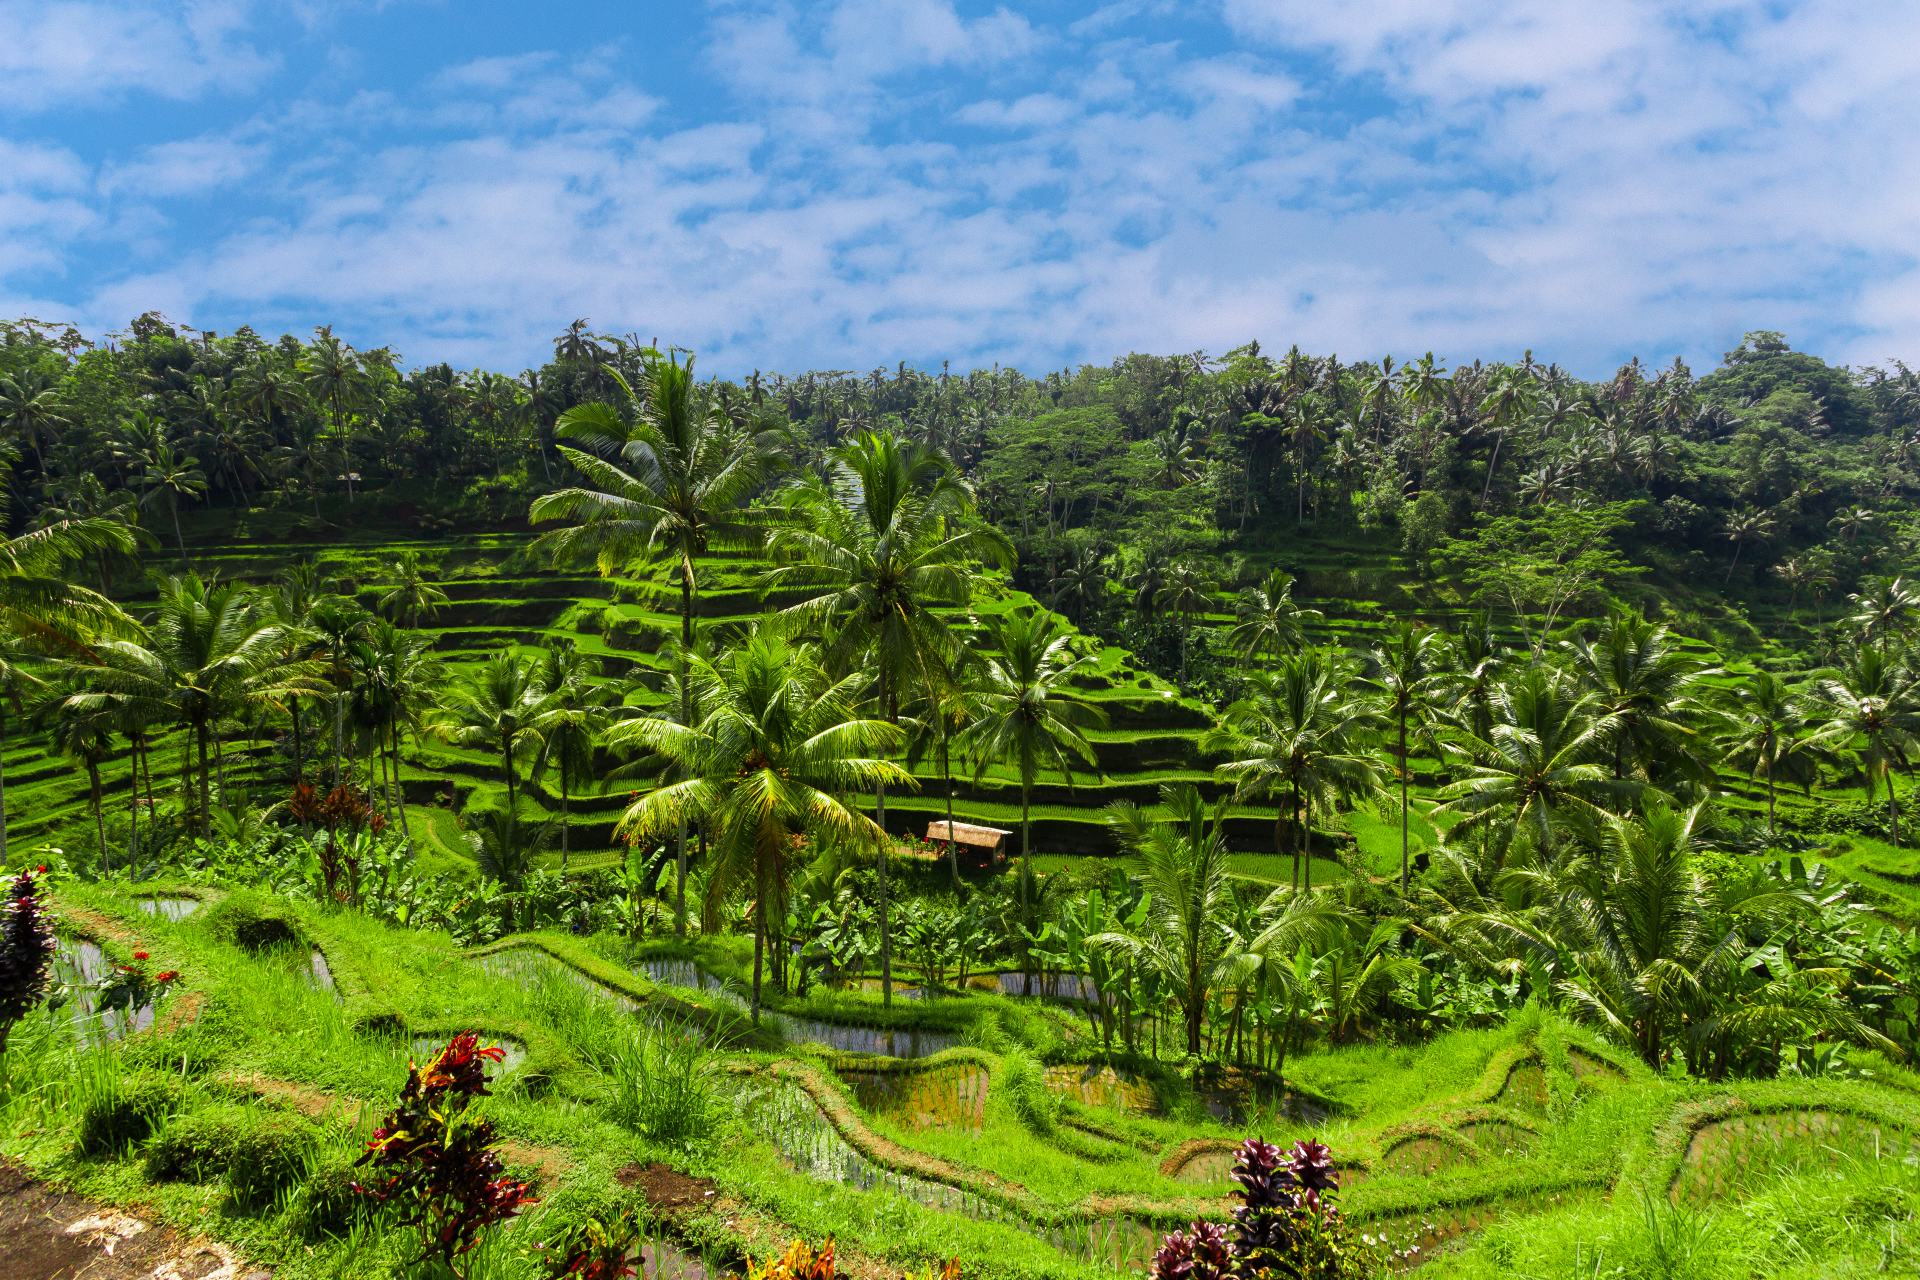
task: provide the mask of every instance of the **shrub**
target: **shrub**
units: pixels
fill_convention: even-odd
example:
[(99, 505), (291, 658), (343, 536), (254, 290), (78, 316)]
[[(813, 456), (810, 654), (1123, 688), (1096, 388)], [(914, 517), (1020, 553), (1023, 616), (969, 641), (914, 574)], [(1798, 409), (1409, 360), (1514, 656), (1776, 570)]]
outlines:
[(803, 1239), (792, 1240), (784, 1254), (755, 1262), (750, 1259), (746, 1271), (746, 1280), (833, 1280), (838, 1274), (835, 1258), (833, 1237), (829, 1236), (821, 1248), (815, 1249)]
[(150, 1071), (138, 1071), (116, 1083), (110, 1091), (88, 1102), (81, 1114), (77, 1144), (82, 1153), (93, 1154), (119, 1150), (132, 1143), (143, 1141), (172, 1113), (180, 1108), (185, 1093), (178, 1077)]
[(302, 945), (305, 941), (297, 920), (290, 915), (283, 904), (263, 895), (243, 892), (230, 895), (207, 911), (203, 926), (219, 939), (254, 954), (276, 948)]
[(0, 1052), (4, 1052), (10, 1027), (44, 1000), (50, 988), (51, 966), (57, 943), (35, 873), (23, 872), (7, 887), (5, 907), (0, 909)]
[(316, 1125), (295, 1113), (230, 1105), (184, 1115), (160, 1135), (148, 1153), (146, 1171), (150, 1180), (183, 1179), (205, 1182), (221, 1178), (236, 1200), (252, 1203), (269, 1198), (306, 1175), (308, 1154), (320, 1135)]
[(1377, 1274), (1388, 1260), (1350, 1230), (1333, 1201), (1337, 1188), (1328, 1147), (1314, 1142), (1296, 1142), (1290, 1152), (1251, 1138), (1239, 1147), (1231, 1176), (1240, 1188), (1234, 1192), (1244, 1203), (1233, 1211), (1233, 1224), (1194, 1222), (1187, 1231), (1169, 1234), (1152, 1261), (1152, 1280), (1347, 1280)]
[(635, 1267), (628, 1257), (638, 1258), (643, 1235), (637, 1214), (631, 1208), (607, 1221), (597, 1217), (589, 1217), (570, 1230), (555, 1247), (540, 1246), (548, 1256), (549, 1276), (554, 1280), (563, 1277), (576, 1277), (580, 1280), (623, 1280), (636, 1275)]
[(401, 1212), (400, 1225), (419, 1228), (424, 1246), (415, 1261), (437, 1256), (452, 1271), (455, 1259), (476, 1247), (485, 1228), (513, 1219), (533, 1200), (528, 1184), (508, 1178), (495, 1147), (500, 1142), (492, 1122), (479, 1116), (473, 1102), (487, 1095), (485, 1062), (498, 1062), (504, 1055), (498, 1047), (480, 1048), (475, 1033), (466, 1032), (455, 1037), (423, 1067), (411, 1067), (397, 1107), (387, 1115), (359, 1162), (387, 1175), (381, 1183), (356, 1185), (356, 1189), (376, 1203), (397, 1205)]

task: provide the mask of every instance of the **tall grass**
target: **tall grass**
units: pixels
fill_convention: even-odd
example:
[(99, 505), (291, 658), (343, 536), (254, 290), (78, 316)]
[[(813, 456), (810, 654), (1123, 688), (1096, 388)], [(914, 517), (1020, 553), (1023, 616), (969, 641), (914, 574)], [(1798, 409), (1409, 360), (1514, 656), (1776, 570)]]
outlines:
[(624, 1025), (596, 1046), (591, 1063), (609, 1079), (614, 1093), (607, 1106), (609, 1119), (657, 1143), (691, 1148), (714, 1137), (732, 1108), (733, 1093), (716, 1052), (678, 1027), (655, 1023)]

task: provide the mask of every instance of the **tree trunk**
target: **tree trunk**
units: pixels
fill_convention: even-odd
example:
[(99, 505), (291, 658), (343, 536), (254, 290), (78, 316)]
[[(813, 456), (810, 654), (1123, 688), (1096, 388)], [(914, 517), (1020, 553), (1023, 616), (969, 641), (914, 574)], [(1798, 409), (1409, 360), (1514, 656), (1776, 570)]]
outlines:
[(5, 806), (3, 753), (6, 741), (6, 722), (4, 705), (0, 705), (0, 867), (6, 866), (8, 857), (6, 835), (7, 815)]
[[(1293, 845), (1292, 888), (1297, 891), (1300, 887), (1300, 873), (1301, 869), (1300, 850), (1300, 843), (1297, 831)], [(1297, 825), (1300, 811), (1298, 790), (1296, 786), (1290, 792), (1289, 821)]]
[(180, 524), (178, 518), (178, 501), (177, 496), (172, 505), (172, 514), (176, 529), (176, 536), (181, 555), (183, 568), (189, 567), (189, 563)]
[(761, 864), (756, 869), (756, 892), (754, 934), (754, 962), (752, 986), (751, 1021), (758, 1026), (760, 1016), (763, 967), (766, 935), (766, 902), (770, 892), (764, 859), (755, 859)]
[[(690, 558), (683, 557), (682, 572), (682, 645), (680, 667), (681, 725), (691, 727), (690, 687), (690, 653), (693, 637), (694, 572)], [(686, 906), (685, 895), (687, 872), (686, 841), (686, 824), (683, 817), (677, 824), (676, 845), (677, 884), (675, 935), (684, 939), (686, 931)]]
[(882, 977), (883, 1008), (890, 1008), (892, 991), (891, 968), (891, 944), (889, 924), (889, 905), (887, 867), (890, 838), (886, 832), (885, 787), (883, 782), (876, 787), (876, 820), (881, 830), (881, 840), (878, 852), (878, 871), (877, 884), (879, 936)]
[(513, 734), (509, 732), (503, 736), (503, 755), (508, 803), (507, 808), (510, 819), (518, 816), (515, 797), (515, 771), (512, 758), (513, 745)]
[(208, 729), (205, 722), (195, 725), (195, 735), (197, 740), (200, 783), (200, 811), (199, 820), (201, 835), (210, 835), (210, 793), (207, 743)]
[(139, 846), (138, 841), (138, 815), (140, 799), (140, 752), (138, 739), (131, 739), (130, 773), (130, 836), (128, 865), (131, 874), (137, 870)]
[(563, 751), (560, 767), (562, 814), (562, 858), (561, 871), (563, 875), (567, 871), (570, 851), (570, 817), (569, 794), (566, 757)]
[(101, 855), (103, 875), (110, 867), (110, 856), (104, 833), (103, 800), (98, 761), (89, 756), (86, 761), (89, 777), (92, 806), (96, 819), (96, 829)]
[(1402, 703), (1399, 730), (1399, 757), (1402, 809), (1402, 839), (1403, 849), (1401, 885), (1403, 897), (1408, 893), (1410, 870), (1410, 842), (1408, 800), (1408, 756), (1406, 707)]
[(947, 795), (946, 814), (948, 822), (947, 840), (949, 851), (950, 870), (957, 892), (960, 882), (954, 824), (954, 787), (951, 773), (947, 739), (943, 720), (941, 747), (942, 770), (947, 784)]

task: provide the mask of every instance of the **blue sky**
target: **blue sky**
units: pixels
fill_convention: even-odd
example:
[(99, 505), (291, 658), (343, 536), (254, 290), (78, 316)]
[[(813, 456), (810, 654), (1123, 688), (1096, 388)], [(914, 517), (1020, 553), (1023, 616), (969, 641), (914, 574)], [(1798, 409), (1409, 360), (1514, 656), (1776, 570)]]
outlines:
[(570, 319), (694, 348), (712, 372), (1008, 362), (1033, 372), (1136, 350), (1222, 352), (1249, 339), (1347, 356), (1539, 357), (1601, 375), (1630, 355), (1710, 369), (1746, 328), (1780, 328), (1799, 347), (1853, 363), (1920, 357), (1920, 153), (1910, 135), (1919, 78), (1920, 6), (1858, 0), (1580, 5), (1542, 0), (1225, 0), (1204, 4), (861, 0), (654, 5), (205, 0), (186, 4), (0, 0), (0, 313), (69, 320), (100, 334), (151, 308), (198, 327), (302, 331), (327, 322), (360, 346), (393, 344), (408, 362), (529, 366)]

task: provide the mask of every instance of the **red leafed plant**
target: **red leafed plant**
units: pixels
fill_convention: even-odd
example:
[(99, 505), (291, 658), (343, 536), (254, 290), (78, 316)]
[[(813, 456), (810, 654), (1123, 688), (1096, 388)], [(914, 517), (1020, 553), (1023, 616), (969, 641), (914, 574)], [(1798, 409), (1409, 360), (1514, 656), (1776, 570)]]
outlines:
[(578, 1280), (625, 1280), (636, 1275), (636, 1268), (630, 1258), (637, 1257), (642, 1234), (635, 1210), (629, 1210), (608, 1222), (591, 1216), (575, 1230), (571, 1238), (547, 1252), (550, 1280), (572, 1277)]
[(0, 1052), (4, 1052), (9, 1029), (45, 998), (51, 986), (51, 967), (56, 945), (50, 917), (42, 898), (42, 888), (34, 873), (23, 872), (6, 887), (4, 907), (0, 907)]
[(509, 1220), (535, 1201), (528, 1184), (508, 1178), (496, 1149), (499, 1139), (493, 1123), (478, 1114), (477, 1101), (487, 1095), (485, 1062), (499, 1062), (504, 1052), (497, 1047), (480, 1048), (475, 1033), (458, 1034), (424, 1066), (412, 1065), (398, 1106), (388, 1114), (358, 1163), (386, 1174), (385, 1180), (371, 1185), (354, 1184), (357, 1192), (401, 1210), (400, 1225), (420, 1228), (424, 1246), (416, 1261), (437, 1255), (458, 1275), (456, 1260), (473, 1248), (487, 1228)]

